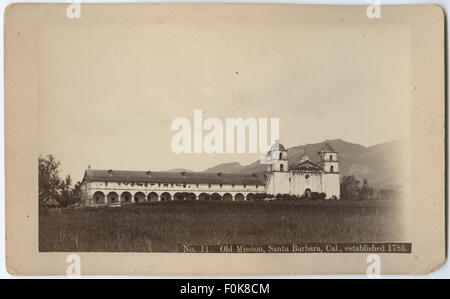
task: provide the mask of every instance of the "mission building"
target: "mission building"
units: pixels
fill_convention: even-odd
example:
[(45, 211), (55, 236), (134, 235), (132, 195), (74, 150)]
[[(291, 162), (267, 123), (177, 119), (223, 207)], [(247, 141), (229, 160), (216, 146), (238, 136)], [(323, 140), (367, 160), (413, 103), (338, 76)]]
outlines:
[(88, 168), (85, 172), (81, 186), (82, 193), (81, 200), (83, 206), (114, 205), (150, 201), (189, 200), (216, 200), (235, 201), (252, 200), (257, 193), (278, 194), (286, 194), (310, 197), (312, 192), (325, 193), (326, 199), (339, 199), (340, 195), (339, 162), (337, 153), (328, 143), (318, 152), (319, 160), (317, 164), (312, 162), (305, 153), (301, 159), (300, 163), (289, 168), (288, 161), (288, 152), (282, 144), (276, 143), (268, 153), (270, 161), (266, 172), (251, 174), (241, 174), (186, 172), (127, 171), (115, 170), (97, 170)]

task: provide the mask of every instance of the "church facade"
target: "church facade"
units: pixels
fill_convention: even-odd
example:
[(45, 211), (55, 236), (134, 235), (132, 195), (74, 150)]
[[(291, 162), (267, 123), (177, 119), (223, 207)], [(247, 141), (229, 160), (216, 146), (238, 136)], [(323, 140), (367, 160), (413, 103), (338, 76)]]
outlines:
[(81, 185), (81, 205), (86, 206), (111, 205), (119, 206), (125, 204), (150, 201), (191, 200), (214, 200), (237, 201), (252, 200), (257, 193), (278, 194), (288, 194), (309, 197), (312, 192), (325, 193), (325, 199), (339, 199), (340, 195), (339, 169), (338, 154), (328, 143), (318, 152), (320, 161), (314, 164), (305, 153), (299, 164), (289, 167), (288, 162), (288, 152), (282, 144), (277, 144), (270, 149), (268, 156), (271, 160), (266, 172), (251, 174), (204, 173), (194, 172), (163, 172), (141, 171), (102, 170), (86, 169)]
[(317, 164), (312, 162), (308, 155), (304, 154), (301, 159), (300, 163), (290, 168), (288, 164), (288, 151), (280, 143), (277, 148), (272, 148), (270, 153), (275, 162), (268, 165), (268, 178), (266, 184), (266, 193), (271, 194), (285, 194), (304, 195), (309, 196), (312, 192), (325, 193), (326, 199), (339, 199), (340, 195), (340, 189), (339, 166), (337, 152), (327, 143), (318, 153), (320, 161)]

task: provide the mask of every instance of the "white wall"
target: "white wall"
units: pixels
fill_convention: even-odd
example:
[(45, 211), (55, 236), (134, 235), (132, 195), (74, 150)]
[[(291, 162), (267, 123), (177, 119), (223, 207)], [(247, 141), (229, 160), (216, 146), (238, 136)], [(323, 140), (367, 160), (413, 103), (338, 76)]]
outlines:
[(310, 189), (313, 192), (322, 192), (326, 194), (326, 198), (330, 198), (333, 196), (340, 197), (340, 189), (339, 174), (337, 173), (332, 174), (322, 173), (315, 173), (276, 172), (269, 174), (266, 192), (273, 195), (280, 194), (291, 194), (300, 196), (304, 194), (306, 189)]
[(214, 193), (218, 193), (222, 196), (226, 193), (230, 193), (234, 199), (236, 194), (241, 193), (245, 197), (250, 193), (261, 193), (265, 191), (265, 184), (258, 185), (228, 184), (210, 184), (197, 184), (157, 183), (141, 183), (95, 182), (85, 183), (87, 188), (83, 197), (84, 205), (95, 204), (93, 197), (94, 193), (98, 191), (102, 192), (106, 196), (111, 192), (116, 192), (120, 200), (122, 193), (127, 192), (131, 194), (132, 200), (137, 192), (143, 192), (146, 200), (151, 192), (156, 192), (160, 197), (162, 193), (166, 192), (170, 193), (173, 199), (174, 194), (178, 192), (187, 192), (196, 194), (197, 199), (201, 193), (206, 193), (210, 195)]
[(167, 191), (182, 192), (263, 192), (264, 190), (265, 184), (257, 185), (250, 185), (234, 184), (236, 185), (228, 184), (211, 184), (198, 184), (160, 183), (146, 183), (148, 184), (140, 183), (127, 183), (107, 182), (109, 183), (101, 182), (89, 182), (88, 184), (89, 194), (91, 195), (96, 191), (107, 190), (116, 191), (127, 191), (132, 193), (140, 191), (143, 192), (159, 191), (163, 192)]
[(300, 196), (304, 194), (306, 189), (310, 189), (312, 193), (313, 192), (322, 192), (322, 177), (321, 173), (293, 173), (292, 175), (291, 182), (292, 194), (298, 195)]
[(323, 189), (326, 194), (326, 198), (330, 198), (333, 196), (337, 196), (335, 197), (340, 198), (340, 185), (339, 174), (337, 173), (327, 173), (323, 175), (322, 179), (323, 183)]
[(289, 180), (291, 176), (291, 172), (272, 172), (274, 173), (269, 173), (268, 181), (266, 191), (268, 194), (272, 194), (275, 195), (279, 193), (282, 194), (290, 194), (291, 190)]

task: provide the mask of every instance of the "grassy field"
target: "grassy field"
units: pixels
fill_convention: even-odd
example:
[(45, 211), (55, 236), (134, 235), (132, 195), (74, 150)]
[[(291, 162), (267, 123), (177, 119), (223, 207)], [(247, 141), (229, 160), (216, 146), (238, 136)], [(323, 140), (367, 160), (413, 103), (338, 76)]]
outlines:
[(41, 213), (39, 220), (39, 247), (41, 252), (87, 252), (91, 251), (108, 252), (177, 252), (179, 243), (186, 244), (226, 244), (235, 243), (250, 244), (322, 242), (377, 242), (404, 241), (404, 232), (401, 228), (398, 207), (388, 203), (334, 202), (244, 202), (182, 201), (135, 204), (116, 208), (110, 207), (70, 209)]

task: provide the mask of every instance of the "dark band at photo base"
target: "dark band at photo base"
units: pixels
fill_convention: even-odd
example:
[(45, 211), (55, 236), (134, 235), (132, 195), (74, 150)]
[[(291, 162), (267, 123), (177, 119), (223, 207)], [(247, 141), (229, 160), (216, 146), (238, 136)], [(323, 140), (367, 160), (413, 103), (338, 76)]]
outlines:
[(264, 244), (260, 245), (242, 244), (184, 244), (178, 243), (178, 252), (183, 253), (391, 253), (410, 254), (412, 251), (412, 243), (297, 243), (275, 244)]

